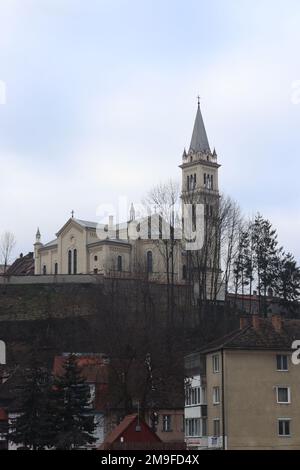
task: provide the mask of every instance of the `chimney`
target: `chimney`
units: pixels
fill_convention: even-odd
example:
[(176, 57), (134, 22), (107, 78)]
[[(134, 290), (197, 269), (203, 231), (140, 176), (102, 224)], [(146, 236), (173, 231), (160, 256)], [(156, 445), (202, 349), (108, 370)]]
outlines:
[(272, 315), (271, 322), (272, 320), (272, 325), (275, 331), (279, 333), (282, 329), (282, 319), (280, 314), (275, 314), (277, 315)]
[(248, 326), (248, 317), (244, 316), (241, 316), (240, 319), (240, 328), (241, 330)]
[(261, 320), (258, 314), (253, 314), (252, 317), (252, 325), (255, 330), (259, 330), (260, 328), (260, 320)]

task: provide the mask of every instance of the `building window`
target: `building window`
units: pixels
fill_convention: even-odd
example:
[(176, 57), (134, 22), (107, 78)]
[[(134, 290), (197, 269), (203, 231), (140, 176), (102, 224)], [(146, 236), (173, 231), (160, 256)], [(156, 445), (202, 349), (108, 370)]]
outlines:
[(290, 430), (290, 419), (282, 418), (281, 417), (278, 421), (278, 435), (284, 437), (289, 436), (291, 435)]
[(189, 176), (187, 176), (187, 190), (189, 190)]
[(192, 406), (199, 405), (201, 402), (201, 394), (200, 387), (191, 387), (193, 388), (189, 388), (186, 393), (185, 405), (188, 406)]
[(165, 432), (170, 432), (172, 431), (171, 426), (171, 415), (163, 415), (163, 427), (162, 431)]
[(47, 274), (47, 270), (46, 265), (43, 265), (43, 275), (46, 275)]
[(188, 437), (201, 437), (200, 434), (200, 418), (193, 418), (189, 419), (186, 419), (185, 422), (185, 435)]
[(277, 366), (277, 370), (280, 371), (288, 371), (288, 356), (286, 355), (278, 355), (276, 356)]
[(73, 274), (77, 274), (77, 249), (74, 249), (73, 254)]
[(218, 419), (214, 419), (213, 422), (213, 437), (219, 437), (220, 435), (220, 420)]
[(182, 270), (182, 276), (183, 280), (186, 280), (187, 278), (187, 269), (186, 265), (183, 265)]
[(289, 404), (290, 402), (290, 388), (288, 387), (277, 387), (277, 403), (282, 404)]
[(192, 206), (192, 230), (195, 231), (196, 229), (196, 206), (194, 203)]
[(122, 256), (119, 255), (117, 259), (117, 269), (120, 273), (122, 270)]
[(212, 357), (213, 367), (213, 373), (219, 373), (220, 371), (219, 355), (215, 355)]
[(151, 251), (148, 251), (147, 254), (147, 273), (152, 273), (153, 271), (153, 255)]
[(196, 174), (194, 174), (193, 183), (193, 189), (196, 189)]
[(220, 402), (220, 389), (217, 385), (217, 387), (213, 387), (213, 404), (219, 404)]
[(201, 428), (202, 426), (201, 432), (202, 436), (207, 436), (207, 418), (202, 418), (201, 421)]
[(55, 263), (54, 266), (54, 274), (57, 275), (58, 273), (58, 263)]
[(96, 254), (94, 257), (94, 261), (98, 261), (98, 256)]
[(72, 253), (70, 249), (68, 252), (68, 273), (69, 275), (72, 274)]
[(98, 269), (96, 268), (94, 268), (94, 274), (98, 274)]

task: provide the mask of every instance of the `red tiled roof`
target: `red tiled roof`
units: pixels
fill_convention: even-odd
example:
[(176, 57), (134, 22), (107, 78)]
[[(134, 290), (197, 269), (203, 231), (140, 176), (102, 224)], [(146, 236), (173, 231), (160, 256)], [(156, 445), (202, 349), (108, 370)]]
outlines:
[(136, 414), (130, 414), (132, 415), (127, 415), (117, 427), (113, 429), (111, 433), (105, 438), (105, 444), (111, 444), (117, 440), (124, 432), (136, 419), (138, 415)]
[[(107, 364), (101, 356), (85, 355), (87, 356), (78, 356), (77, 361), (78, 366), (80, 367), (82, 371), (81, 375), (88, 383), (103, 384), (108, 383), (108, 369)], [(55, 356), (54, 361), (53, 370), (53, 374), (58, 376), (63, 375), (64, 371), (64, 363), (68, 356)]]
[[(111, 445), (117, 441), (133, 423), (137, 420), (138, 416), (138, 414), (130, 414), (132, 415), (127, 415), (117, 427), (113, 429), (111, 433), (105, 438), (105, 440), (101, 446), (100, 449), (106, 449)], [(153, 439), (157, 441), (157, 442), (161, 442), (161, 440), (155, 433), (148, 425), (146, 422), (141, 420), (140, 422), (142, 426), (143, 426), (149, 430), (153, 436)]]

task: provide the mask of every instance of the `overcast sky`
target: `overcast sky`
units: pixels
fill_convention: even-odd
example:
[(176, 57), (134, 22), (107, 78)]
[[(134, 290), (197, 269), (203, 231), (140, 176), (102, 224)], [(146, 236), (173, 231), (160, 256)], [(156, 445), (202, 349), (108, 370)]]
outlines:
[(300, 2), (296, 0), (234, 0), (0, 0), (0, 103), (5, 83), (6, 103), (0, 105), (0, 232), (11, 229), (17, 237), (16, 254), (32, 250), (36, 229), (40, 227), (43, 242), (49, 241), (70, 216), (72, 208), (79, 219), (96, 220), (97, 207), (103, 203), (114, 203), (120, 195), (138, 202), (153, 185), (170, 177), (180, 179), (179, 166), (183, 149), (189, 146), (197, 103), (196, 96), (200, 94), (202, 111), (211, 147), (215, 146), (221, 163), (220, 182), (222, 191), (238, 201), (244, 213), (251, 216), (259, 211), (272, 222), (278, 230), (280, 242), (300, 259), (299, 235), (300, 231), (300, 149), (299, 134), (300, 112)]

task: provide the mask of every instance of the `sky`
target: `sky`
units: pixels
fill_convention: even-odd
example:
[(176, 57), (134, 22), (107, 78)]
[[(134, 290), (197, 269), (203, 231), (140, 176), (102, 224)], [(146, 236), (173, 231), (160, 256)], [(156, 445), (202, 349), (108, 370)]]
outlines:
[(119, 197), (138, 203), (153, 186), (170, 178), (181, 180), (179, 165), (184, 147), (189, 147), (197, 105), (197, 95), (201, 95), (201, 107), (211, 148), (216, 148), (221, 166), (219, 178), (221, 191), (237, 201), (245, 215), (250, 217), (259, 212), (271, 221), (278, 232), (279, 242), (300, 261), (300, 247), (298, 241), (300, 230), (300, 149), (299, 134), (300, 112), (300, 2), (296, 0), (55, 0), (0, 0), (0, 233), (6, 230), (13, 231), (17, 240), (14, 255), (32, 251), (38, 225), (44, 242), (51, 241), (74, 209), (76, 218), (97, 220), (97, 212), (102, 204), (117, 204)]

